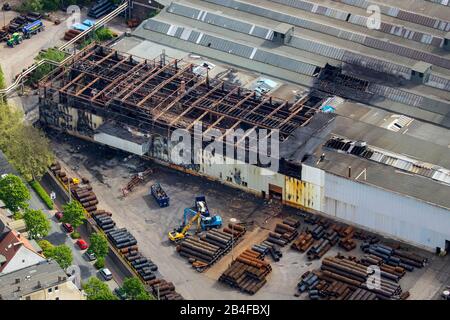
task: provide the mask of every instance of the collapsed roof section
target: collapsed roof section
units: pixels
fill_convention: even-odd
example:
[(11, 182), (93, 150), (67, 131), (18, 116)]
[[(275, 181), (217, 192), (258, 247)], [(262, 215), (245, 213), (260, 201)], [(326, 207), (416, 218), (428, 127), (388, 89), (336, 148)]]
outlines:
[(219, 79), (211, 79), (206, 71), (206, 76), (199, 75), (197, 65), (176, 59), (170, 59), (164, 54), (153, 60), (142, 60), (100, 45), (91, 45), (79, 53), (67, 64), (57, 69), (41, 83), (45, 99), (91, 112), (103, 117), (107, 120), (113, 120), (136, 128), (143, 132), (161, 132), (168, 133), (178, 128), (186, 129), (192, 132), (195, 122), (202, 121), (204, 133), (216, 128), (222, 133), (221, 140), (233, 129), (242, 129), (249, 133), (258, 129), (267, 129), (270, 135), (271, 130), (279, 130), (280, 138), (282, 142), (298, 128), (307, 125), (319, 108), (322, 98), (306, 95), (296, 101), (291, 102), (268, 95), (261, 95), (245, 88), (228, 83)]

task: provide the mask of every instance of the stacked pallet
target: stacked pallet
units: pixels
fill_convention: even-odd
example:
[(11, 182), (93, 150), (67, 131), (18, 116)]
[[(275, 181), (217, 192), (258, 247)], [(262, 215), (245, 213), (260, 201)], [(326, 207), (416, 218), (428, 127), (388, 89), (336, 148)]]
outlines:
[(163, 300), (183, 300), (183, 298), (180, 294), (175, 291), (175, 287), (172, 282), (169, 282), (164, 279), (159, 278), (161, 279), (156, 279), (152, 280), (147, 283), (148, 284), (150, 288), (150, 292), (158, 299)]
[(272, 269), (269, 263), (265, 261), (260, 253), (251, 249), (247, 249), (234, 260), (229, 268), (220, 276), (219, 281), (238, 289), (249, 294), (254, 294), (267, 282), (266, 278)]
[(187, 258), (192, 265), (197, 271), (201, 272), (203, 271), (217, 261), (236, 244), (240, 237), (242, 237), (246, 231), (244, 227), (240, 226), (230, 225), (229, 228), (224, 228), (222, 231), (213, 229), (202, 233), (200, 236), (195, 236), (186, 238), (178, 245), (176, 249), (179, 254), (184, 257)]

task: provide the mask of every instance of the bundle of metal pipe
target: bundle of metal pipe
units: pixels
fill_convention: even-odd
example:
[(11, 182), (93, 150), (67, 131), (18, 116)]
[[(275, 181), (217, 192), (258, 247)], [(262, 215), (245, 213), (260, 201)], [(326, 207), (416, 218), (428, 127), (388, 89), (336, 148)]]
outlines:
[(177, 246), (177, 252), (183, 257), (187, 258), (192, 265), (197, 271), (201, 272), (220, 259), (220, 257), (231, 249), (245, 232), (245, 228), (239, 225), (229, 225), (234, 229), (229, 233), (223, 231), (212, 229), (202, 233), (196, 237), (190, 237), (186, 239)]
[(287, 225), (293, 228), (298, 228), (300, 225), (301, 224), (300, 220), (297, 219), (292, 217), (289, 217), (283, 220), (283, 224)]
[(177, 246), (177, 250), (181, 256), (188, 258), (193, 258), (204, 262), (209, 264), (215, 261), (219, 256), (222, 252), (221, 247), (196, 237), (191, 237), (186, 239)]
[(369, 276), (368, 267), (355, 261), (352, 261), (342, 257), (337, 258), (327, 257), (323, 259), (321, 269), (324, 275), (335, 280), (341, 281), (348, 284), (374, 292), (379, 299), (391, 299), (399, 296), (402, 291), (400, 286), (397, 282), (401, 278), (396, 274), (381, 270), (380, 275), (381, 277), (377, 288), (373, 286), (368, 286), (367, 281)]
[[(105, 212), (100, 214), (96, 213), (95, 215), (92, 215), (95, 221), (100, 228), (105, 231), (113, 229), (115, 226), (116, 225), (114, 221), (112, 220), (111, 216), (112, 215)], [(100, 210), (95, 211), (96, 212)]]
[(281, 235), (281, 239), (285, 240), (287, 243), (290, 242), (295, 239), (296, 236), (297, 238), (298, 232), (295, 227), (290, 227), (292, 226), (282, 223), (280, 223), (276, 225), (275, 232), (276, 233)]
[(242, 253), (234, 260), (229, 268), (220, 276), (219, 281), (227, 284), (249, 294), (254, 294), (267, 282), (266, 278), (272, 269), (269, 263), (265, 261), (260, 253), (249, 248)]
[(376, 294), (367, 290), (359, 288), (358, 287), (350, 296), (347, 300), (376, 300), (377, 298)]
[(307, 255), (308, 260), (320, 259), (332, 246), (331, 242), (327, 239), (322, 239), (320, 240), (319, 240), (308, 250)]
[(133, 246), (137, 244), (137, 241), (131, 233), (125, 228), (122, 228), (118, 229), (113, 229), (106, 232), (107, 236), (111, 240), (113, 244), (117, 249), (121, 249), (127, 247)]
[(175, 291), (175, 287), (172, 282), (169, 282), (164, 279), (160, 278), (156, 279), (152, 279), (152, 280), (147, 282), (148, 287), (149, 285), (150, 290), (149, 290), (152, 295), (158, 299), (165, 300), (183, 300), (183, 298), (180, 294)]
[(300, 292), (304, 292), (307, 290), (314, 289), (319, 282), (319, 277), (313, 272), (308, 271), (302, 275), (300, 280), (298, 284), (297, 283), (297, 288)]
[(292, 244), (291, 247), (301, 252), (306, 252), (311, 246), (314, 242), (314, 240), (311, 233), (304, 230)]
[(339, 247), (340, 247), (347, 251), (350, 251), (356, 248), (357, 244), (356, 243), (352, 238), (351, 236), (347, 236), (339, 241)]
[(364, 252), (380, 258), (386, 264), (393, 267), (400, 267), (412, 272), (414, 268), (422, 268), (427, 262), (427, 258), (420, 256), (416, 254), (404, 251), (400, 249), (395, 249), (389, 246), (381, 244), (377, 244), (361, 243), (361, 248)]
[(279, 247), (275, 244), (271, 243), (266, 240), (260, 244), (254, 245), (251, 250), (261, 253), (262, 256), (270, 255), (272, 257), (273, 261), (278, 262), (281, 258), (283, 255)]

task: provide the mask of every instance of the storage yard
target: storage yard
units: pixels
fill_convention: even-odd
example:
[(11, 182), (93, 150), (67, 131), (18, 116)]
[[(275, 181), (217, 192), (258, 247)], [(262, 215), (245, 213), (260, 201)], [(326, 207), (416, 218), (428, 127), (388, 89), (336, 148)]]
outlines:
[[(87, 218), (83, 235), (98, 232), (108, 239), (108, 263), (117, 263), (121, 273), (110, 274), (120, 287), (125, 275), (139, 278), (149, 293), (161, 300), (207, 299), (220, 300), (378, 300), (441, 299), (450, 286), (450, 32), (450, 6), (447, 1), (271, 0), (135, 0), (116, 2), (100, 0), (82, 8), (81, 20), (65, 26), (66, 13), (17, 13), (9, 9), (2, 14), (9, 23), (0, 34), (7, 45), (0, 47), (1, 62), (7, 85), (43, 49), (63, 43), (97, 28), (113, 27), (110, 40), (102, 42), (95, 31), (89, 41), (85, 36), (60, 48), (69, 57), (39, 81), (33, 101), (11, 95), (26, 112), (39, 108), (35, 126), (45, 130), (56, 158), (42, 182), (47, 192), (57, 187), (58, 194), (80, 203)], [(380, 8), (380, 26), (371, 28), (370, 5)], [(181, 139), (186, 149), (179, 151)]]
[[(141, 253), (155, 263), (165, 280), (173, 283), (177, 291), (186, 299), (317, 299), (318, 295), (315, 290), (321, 290), (322, 298), (371, 299), (377, 297), (395, 296), (406, 298), (409, 291), (410, 299), (423, 299), (436, 298), (442, 285), (442, 280), (448, 273), (448, 266), (437, 257), (428, 252), (365, 232), (357, 230), (351, 227), (286, 207), (280, 211), (280, 207), (257, 198), (205, 179), (177, 172), (105, 147), (97, 147), (91, 143), (57, 134), (53, 141), (59, 160), (69, 174), (88, 178), (99, 200), (98, 209), (112, 212), (112, 217), (119, 228), (126, 228), (136, 239)], [(230, 249), (208, 268), (200, 268), (180, 255), (176, 245), (169, 243), (166, 233), (179, 224), (184, 208), (192, 206), (197, 194), (204, 194), (208, 200), (208, 206), (211, 213), (221, 215), (227, 228), (231, 217), (244, 223), (246, 230), (233, 249), (234, 261)], [(383, 273), (383, 293), (368, 291), (361, 284), (366, 274), (361, 273), (367, 265), (379, 265)], [(121, 190), (135, 173), (151, 168), (153, 172), (146, 182), (138, 186), (124, 198)], [(150, 186), (158, 181), (172, 200), (168, 207), (161, 208), (150, 194)], [(281, 258), (269, 249), (274, 244), (280, 252)], [(247, 278), (237, 280), (240, 275), (235, 272), (243, 272)], [(416, 254), (425, 261), (419, 262)], [(204, 233), (199, 239), (207, 239)], [(398, 262), (397, 267), (393, 267), (393, 262)], [(265, 256), (264, 260), (257, 260), (261, 256)], [(309, 288), (316, 281), (314, 289)], [(197, 258), (198, 263), (203, 261)]]

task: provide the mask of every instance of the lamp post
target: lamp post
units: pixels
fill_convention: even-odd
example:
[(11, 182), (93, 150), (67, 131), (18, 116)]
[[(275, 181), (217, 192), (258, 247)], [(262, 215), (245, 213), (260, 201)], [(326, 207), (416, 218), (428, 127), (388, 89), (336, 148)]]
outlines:
[[(234, 224), (237, 223), (237, 219), (235, 218), (231, 218), (230, 221), (231, 225), (232, 241), (231, 258), (231, 262), (233, 262), (234, 258)], [(231, 263), (230, 264), (231, 266)]]

